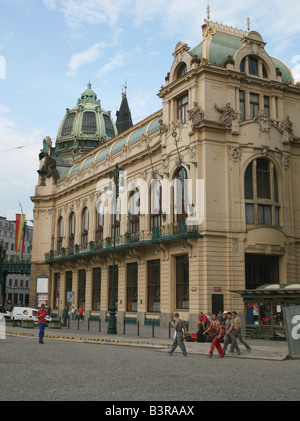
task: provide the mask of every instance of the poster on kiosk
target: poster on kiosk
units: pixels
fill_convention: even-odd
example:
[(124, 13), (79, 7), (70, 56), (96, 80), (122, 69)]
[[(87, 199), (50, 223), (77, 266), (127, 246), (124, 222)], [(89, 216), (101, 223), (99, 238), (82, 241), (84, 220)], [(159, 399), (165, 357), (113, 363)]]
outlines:
[(286, 335), (288, 343), (289, 354), (289, 358), (300, 358), (300, 306), (290, 306), (283, 309), (284, 314), (284, 318), (286, 330)]

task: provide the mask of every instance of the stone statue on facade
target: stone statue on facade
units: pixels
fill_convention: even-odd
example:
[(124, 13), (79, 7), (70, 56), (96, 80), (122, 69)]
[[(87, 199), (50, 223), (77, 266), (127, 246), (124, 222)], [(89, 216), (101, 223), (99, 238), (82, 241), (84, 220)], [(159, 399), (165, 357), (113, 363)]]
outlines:
[(289, 114), (287, 115), (284, 121), (283, 120), (280, 124), (281, 131), (282, 130), (287, 133), (288, 137), (290, 141), (296, 141), (300, 140), (300, 138), (295, 136), (294, 133), (293, 125), (295, 125), (291, 122)]
[(45, 161), (43, 165), (40, 170), (37, 171), (38, 173), (41, 177), (41, 186), (46, 186), (45, 182), (47, 178), (53, 178), (54, 184), (56, 184), (60, 176), (59, 173), (56, 168), (56, 160), (43, 152), (40, 155), (40, 160), (44, 159), (45, 157)]
[(162, 119), (161, 118), (159, 121), (159, 126), (160, 124), (159, 128), (160, 132), (161, 135), (168, 132), (168, 127), (165, 123), (164, 124)]
[(194, 129), (199, 123), (203, 121), (204, 117), (204, 113), (199, 107), (197, 102), (194, 102), (193, 104), (193, 108), (190, 110), (188, 110), (189, 120), (193, 121), (192, 122), (192, 128)]
[(232, 125), (233, 120), (236, 120), (237, 118), (237, 114), (233, 108), (232, 108), (230, 103), (227, 103), (225, 107), (223, 108), (219, 108), (215, 103), (214, 106), (215, 108), (221, 115), (218, 121), (218, 123), (222, 126), (231, 127)]

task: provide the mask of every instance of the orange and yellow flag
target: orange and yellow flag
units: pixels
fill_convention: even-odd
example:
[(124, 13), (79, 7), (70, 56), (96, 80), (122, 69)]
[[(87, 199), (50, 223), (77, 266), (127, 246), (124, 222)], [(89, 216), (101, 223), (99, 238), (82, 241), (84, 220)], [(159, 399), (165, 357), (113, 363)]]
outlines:
[(21, 242), (24, 224), (26, 216), (27, 215), (21, 214), (16, 214), (16, 222), (15, 241), (15, 250), (17, 254), (19, 250)]

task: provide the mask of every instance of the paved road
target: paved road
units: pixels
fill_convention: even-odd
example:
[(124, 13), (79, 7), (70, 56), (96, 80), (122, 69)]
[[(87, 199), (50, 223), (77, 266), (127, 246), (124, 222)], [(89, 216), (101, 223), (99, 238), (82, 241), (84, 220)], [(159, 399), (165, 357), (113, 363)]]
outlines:
[(149, 349), (110, 344), (77, 342), (46, 339), (44, 345), (37, 344), (37, 338), (8, 336), (5, 340), (0, 340), (1, 401), (19, 400), (34, 401), (38, 400), (73, 401), (177, 401), (179, 390), (181, 401), (224, 400), (268, 400), (283, 401), (300, 399), (300, 364), (299, 360), (271, 361), (231, 358), (220, 359), (216, 357), (210, 359), (204, 355), (190, 355), (183, 357), (180, 353), (169, 356), (164, 349)]

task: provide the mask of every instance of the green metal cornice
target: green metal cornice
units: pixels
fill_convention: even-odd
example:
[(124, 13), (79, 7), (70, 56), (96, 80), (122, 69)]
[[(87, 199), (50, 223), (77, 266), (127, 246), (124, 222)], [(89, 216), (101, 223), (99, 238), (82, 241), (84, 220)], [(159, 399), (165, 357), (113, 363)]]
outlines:
[[(140, 247), (152, 245), (156, 245), (162, 242), (172, 241), (189, 238), (202, 238), (198, 230), (198, 226), (187, 226), (184, 221), (182, 222), (176, 223), (153, 228), (151, 231), (142, 231), (133, 234), (127, 233), (125, 235), (117, 237), (115, 248), (118, 251), (135, 247)], [(99, 241), (92, 241), (87, 244), (81, 245), (76, 245), (72, 247), (62, 249), (58, 251), (51, 250), (50, 252), (45, 254), (45, 263), (49, 264), (55, 262), (76, 259), (97, 254), (109, 253), (113, 251), (113, 237), (109, 237)]]

